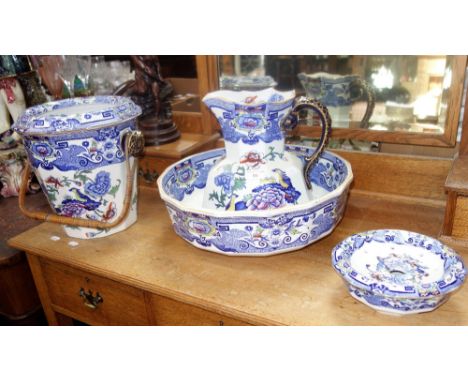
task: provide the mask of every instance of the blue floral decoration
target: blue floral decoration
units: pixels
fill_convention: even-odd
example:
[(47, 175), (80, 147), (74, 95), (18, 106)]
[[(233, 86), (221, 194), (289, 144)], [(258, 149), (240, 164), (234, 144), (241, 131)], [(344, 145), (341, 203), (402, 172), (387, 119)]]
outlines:
[(35, 154), (43, 158), (50, 156), (53, 152), (53, 150), (48, 144), (44, 143), (34, 143), (36, 144), (32, 144), (31, 148), (34, 154)]
[(223, 187), (224, 192), (228, 194), (231, 193), (233, 180), (233, 174), (228, 172), (224, 172), (214, 178), (215, 184), (216, 186)]
[(104, 195), (110, 190), (111, 184), (110, 174), (105, 171), (100, 171), (96, 176), (95, 182), (87, 182), (85, 185), (85, 191), (94, 196), (99, 197)]

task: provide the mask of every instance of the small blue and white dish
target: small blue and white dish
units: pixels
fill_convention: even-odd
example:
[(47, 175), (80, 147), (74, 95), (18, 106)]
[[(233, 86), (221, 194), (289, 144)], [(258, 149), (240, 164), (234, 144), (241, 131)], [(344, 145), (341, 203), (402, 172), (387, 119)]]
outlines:
[(371, 231), (355, 234), (340, 242), (332, 251), (332, 263), (334, 268), (347, 284), (350, 294), (355, 298), (379, 312), (398, 315), (419, 313), (432, 311), (448, 300), (450, 294), (460, 287), (465, 280), (466, 270), (461, 257), (452, 249), (435, 239), (421, 234), (402, 230), (394, 230), (389, 229)]

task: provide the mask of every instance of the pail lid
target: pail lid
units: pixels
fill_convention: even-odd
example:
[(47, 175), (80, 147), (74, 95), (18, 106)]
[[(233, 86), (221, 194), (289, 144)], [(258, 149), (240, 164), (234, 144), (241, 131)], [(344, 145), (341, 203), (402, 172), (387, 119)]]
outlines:
[(12, 127), (15, 131), (24, 136), (56, 135), (62, 133), (78, 132), (112, 126), (123, 123), (136, 118), (142, 113), (141, 108), (137, 105), (128, 97), (116, 96), (96, 96), (94, 97), (87, 97), (66, 99), (42, 104), (29, 108), (19, 117), (17, 121)]

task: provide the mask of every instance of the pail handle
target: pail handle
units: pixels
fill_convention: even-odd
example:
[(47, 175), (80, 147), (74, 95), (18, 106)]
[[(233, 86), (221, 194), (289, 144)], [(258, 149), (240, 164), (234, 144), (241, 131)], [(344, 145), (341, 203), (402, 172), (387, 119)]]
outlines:
[(309, 109), (318, 114), (321, 124), (321, 135), (319, 143), (313, 154), (305, 158), (306, 163), (303, 170), (303, 175), (308, 189), (312, 189), (312, 184), (309, 178), (309, 172), (311, 168), (315, 163), (324, 150), (328, 142), (330, 135), (332, 122), (326, 106), (317, 100), (309, 97), (301, 97), (297, 99), (293, 108), (288, 117), (287, 116), (282, 126), (291, 131), (297, 123), (299, 112), (305, 109)]
[(118, 225), (127, 217), (130, 207), (134, 181), (134, 177), (137, 167), (137, 159), (135, 159), (132, 168), (130, 165), (130, 155), (136, 157), (142, 153), (144, 145), (144, 139), (141, 131), (131, 131), (124, 136), (125, 152), (127, 176), (126, 180), (127, 181), (123, 208), (117, 219), (112, 222), (105, 222), (87, 219), (62, 216), (52, 213), (40, 211), (29, 211), (25, 205), (25, 199), (28, 180), (31, 172), (31, 167), (29, 161), (26, 164), (23, 174), (19, 195), (19, 208), (23, 214), (32, 219), (78, 227), (98, 229), (109, 229)]

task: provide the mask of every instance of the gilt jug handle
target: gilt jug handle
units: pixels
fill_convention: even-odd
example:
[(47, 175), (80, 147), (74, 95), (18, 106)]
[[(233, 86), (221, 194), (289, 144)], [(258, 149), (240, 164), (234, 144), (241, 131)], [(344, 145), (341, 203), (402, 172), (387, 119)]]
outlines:
[(308, 189), (312, 189), (312, 184), (309, 175), (310, 170), (324, 150), (328, 142), (330, 135), (332, 122), (327, 107), (316, 99), (305, 97), (299, 97), (296, 101), (291, 113), (292, 116), (296, 124), (298, 114), (303, 110), (311, 110), (318, 115), (321, 125), (321, 135), (319, 143), (313, 154), (305, 158), (306, 162), (303, 171), (304, 178)]
[(352, 82), (351, 87), (355, 87), (359, 89), (359, 95), (353, 99), (357, 99), (364, 95), (365, 95), (367, 103), (366, 110), (362, 119), (361, 118), (360, 127), (363, 128), (367, 128), (371, 117), (373, 113), (375, 105), (375, 93), (371, 86), (363, 79), (359, 78)]

